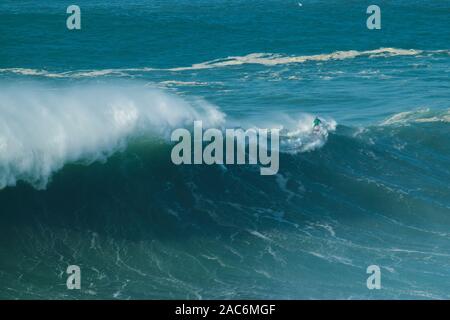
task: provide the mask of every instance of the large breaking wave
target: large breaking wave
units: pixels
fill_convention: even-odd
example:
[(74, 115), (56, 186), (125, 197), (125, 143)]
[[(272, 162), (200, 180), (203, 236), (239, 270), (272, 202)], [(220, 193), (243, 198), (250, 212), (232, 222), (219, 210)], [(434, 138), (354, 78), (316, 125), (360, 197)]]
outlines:
[(69, 162), (80, 161), (87, 163), (105, 159), (115, 152), (123, 150), (130, 139), (144, 135), (155, 135), (163, 138), (168, 137), (172, 128), (188, 125), (195, 120), (202, 120), (206, 126), (220, 125), (224, 120), (224, 114), (215, 107), (203, 101), (189, 102), (153, 89), (125, 84), (119, 85), (92, 85), (76, 86), (54, 89), (40, 85), (29, 85), (18, 88), (10, 86), (0, 89), (0, 189), (8, 186), (15, 185), (18, 180), (24, 180), (39, 188), (44, 187), (52, 174)]
[(21, 87), (5, 86), (0, 91), (0, 189), (15, 185), (19, 181), (25, 181), (39, 189), (45, 188), (53, 174), (69, 163), (77, 163), (90, 164), (96, 161), (104, 161), (114, 153), (125, 150), (131, 141), (142, 138), (152, 138), (168, 142), (172, 130), (181, 127), (191, 128), (194, 121), (201, 120), (204, 127), (223, 128), (225, 124), (232, 127), (280, 129), (282, 134), (281, 151), (292, 153), (310, 151), (321, 147), (327, 142), (328, 132), (335, 131), (336, 123), (333, 119), (325, 119), (322, 134), (313, 134), (311, 124), (314, 116), (305, 114), (296, 119), (282, 114), (269, 116), (270, 121), (263, 119), (226, 120), (226, 114), (217, 107), (201, 99), (186, 100), (171, 94), (142, 85), (119, 82), (107, 84), (88, 84), (55, 88), (39, 84), (29, 84)]

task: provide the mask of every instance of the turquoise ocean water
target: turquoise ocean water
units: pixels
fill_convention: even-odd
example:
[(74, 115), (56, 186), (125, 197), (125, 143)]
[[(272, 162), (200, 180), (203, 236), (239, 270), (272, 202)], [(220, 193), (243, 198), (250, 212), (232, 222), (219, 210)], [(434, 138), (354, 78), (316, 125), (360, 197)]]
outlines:
[[(134, 299), (139, 298), (242, 299), (441, 299), (450, 297), (450, 1), (376, 1), (381, 8), (382, 30), (368, 30), (366, 9), (373, 1), (306, 1), (176, 0), (170, 1), (132, 0), (22, 1), (4, 0), (0, 1), (0, 298), (13, 299)], [(170, 160), (170, 132), (177, 127), (191, 128), (193, 120), (201, 120), (210, 127), (283, 127), (279, 173), (272, 176), (260, 176), (258, 166), (174, 166)], [(66, 266), (79, 265), (82, 271), (82, 290), (66, 290)], [(66, 8), (72, 4), (80, 5), (82, 30), (66, 29)], [(382, 289), (367, 290), (368, 265), (379, 265), (382, 273)], [(316, 114), (325, 121), (328, 133), (319, 139), (310, 133), (310, 123)]]

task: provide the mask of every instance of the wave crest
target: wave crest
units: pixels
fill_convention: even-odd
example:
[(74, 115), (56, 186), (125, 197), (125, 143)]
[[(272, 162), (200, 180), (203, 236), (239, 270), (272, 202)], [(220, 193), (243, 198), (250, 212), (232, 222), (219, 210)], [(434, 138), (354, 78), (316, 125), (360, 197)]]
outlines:
[(67, 163), (80, 161), (89, 163), (105, 159), (115, 152), (125, 148), (130, 138), (150, 134), (165, 138), (170, 136), (172, 128), (188, 125), (195, 120), (202, 120), (205, 126), (217, 126), (224, 122), (225, 115), (215, 107), (203, 101), (198, 101), (190, 103), (174, 96), (170, 96), (158, 90), (124, 84), (112, 84), (108, 85), (89, 85), (55, 89), (38, 85), (31, 85), (20, 88), (9, 86), (0, 89), (0, 189), (15, 185), (18, 180), (23, 180), (38, 188), (45, 188), (52, 174), (61, 168)]

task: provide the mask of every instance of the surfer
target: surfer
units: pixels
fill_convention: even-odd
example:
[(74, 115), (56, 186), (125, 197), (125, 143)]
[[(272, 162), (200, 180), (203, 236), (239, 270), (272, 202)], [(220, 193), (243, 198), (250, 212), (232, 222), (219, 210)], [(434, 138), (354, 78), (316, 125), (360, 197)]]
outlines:
[(314, 131), (318, 131), (320, 130), (320, 126), (322, 123), (322, 121), (317, 117), (316, 116), (313, 122), (313, 129)]

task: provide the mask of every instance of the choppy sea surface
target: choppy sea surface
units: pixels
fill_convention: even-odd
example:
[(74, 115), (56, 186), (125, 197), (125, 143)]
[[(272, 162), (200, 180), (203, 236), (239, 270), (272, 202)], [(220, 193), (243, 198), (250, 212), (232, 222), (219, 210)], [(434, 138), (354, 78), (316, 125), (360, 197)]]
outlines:
[[(181, 299), (450, 299), (450, 1), (376, 1), (381, 8), (382, 30), (366, 29), (368, 1), (294, 1), (188, 0), (158, 1), (76, 0), (81, 9), (82, 30), (66, 29), (68, 1), (0, 1), (0, 299), (134, 299), (138, 298)], [(211, 127), (282, 127), (279, 173), (262, 177), (256, 165), (174, 165), (170, 158), (170, 132), (179, 127), (191, 128), (195, 119)], [(77, 264), (82, 269), (82, 290), (66, 290), (66, 267)], [(367, 266), (378, 265), (382, 273), (380, 290), (367, 290)], [(320, 116), (328, 130), (320, 137), (310, 132), (313, 117)]]

